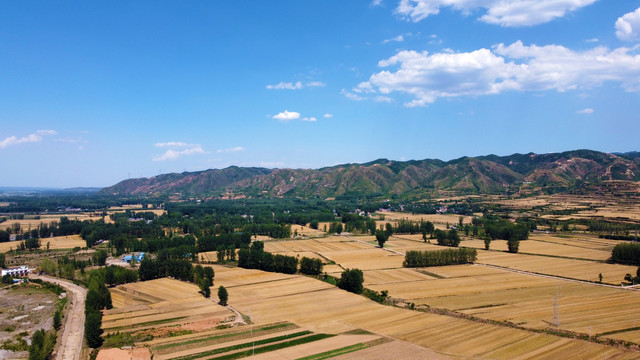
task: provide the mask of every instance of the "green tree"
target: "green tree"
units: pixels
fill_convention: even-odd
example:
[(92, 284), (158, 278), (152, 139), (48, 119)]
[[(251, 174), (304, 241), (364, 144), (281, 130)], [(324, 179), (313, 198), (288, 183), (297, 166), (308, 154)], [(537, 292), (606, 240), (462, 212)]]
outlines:
[(103, 330), (101, 329), (102, 315), (99, 310), (90, 310), (85, 317), (85, 337), (90, 348), (97, 348), (101, 346), (104, 340), (101, 337)]
[(225, 261), (226, 253), (226, 247), (222, 245), (219, 245), (217, 248), (217, 262), (220, 263), (224, 262)]
[(323, 265), (321, 259), (304, 257), (300, 261), (300, 273), (308, 275), (318, 275), (322, 273)]
[(60, 326), (61, 328), (61, 323), (62, 317), (61, 312), (59, 309), (54, 313), (53, 320), (53, 326), (55, 330), (59, 330)]
[(388, 239), (390, 235), (387, 231), (385, 231), (377, 230), (375, 234), (376, 240), (377, 241), (380, 248), (383, 248), (384, 244)]
[(208, 267), (204, 267), (204, 275), (206, 279), (207, 279), (210, 286), (213, 286), (213, 281), (215, 274), (214, 270), (212, 267), (206, 266)]
[(358, 294), (362, 293), (363, 289), (363, 274), (361, 270), (357, 269), (346, 269), (341, 275), (341, 277), (338, 282), (338, 287), (344, 290)]
[(5, 255), (4, 253), (0, 253), (0, 268), (5, 268)]
[(489, 250), (490, 249), (491, 239), (488, 235), (486, 238), (485, 236), (484, 242), (485, 250)]
[(219, 304), (223, 306), (227, 306), (228, 300), (228, 293), (225, 287), (224, 286), (220, 286), (218, 290), (218, 294)]
[(106, 260), (108, 256), (107, 252), (104, 250), (97, 250), (92, 256), (92, 260), (94, 265), (101, 266), (105, 266), (106, 264)]
[(510, 238), (507, 242), (508, 247), (508, 251), (511, 253), (517, 253), (519, 249), (519, 244), (520, 240), (514, 237), (512, 238)]

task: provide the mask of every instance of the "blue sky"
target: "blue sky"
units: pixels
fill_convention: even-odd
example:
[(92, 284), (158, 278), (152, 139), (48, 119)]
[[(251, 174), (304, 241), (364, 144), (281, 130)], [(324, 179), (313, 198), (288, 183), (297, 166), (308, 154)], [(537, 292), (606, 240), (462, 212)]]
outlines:
[(241, 166), (312, 168), (384, 158), (399, 160), (521, 153), (549, 153), (584, 148), (612, 152), (639, 151), (640, 117), (640, 0), (461, 0), (275, 1), (214, 1), (50, 2), (20, 1), (0, 3), (0, 186), (45, 186), (50, 187), (109, 186), (128, 177), (148, 177), (163, 173)]

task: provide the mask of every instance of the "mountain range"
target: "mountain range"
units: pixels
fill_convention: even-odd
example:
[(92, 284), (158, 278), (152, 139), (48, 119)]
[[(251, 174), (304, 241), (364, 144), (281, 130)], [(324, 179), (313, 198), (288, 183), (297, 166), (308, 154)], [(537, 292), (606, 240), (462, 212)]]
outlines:
[(614, 180), (640, 182), (640, 152), (606, 153), (589, 150), (575, 150), (559, 153), (537, 154), (532, 153), (503, 156), (491, 155), (475, 157), (464, 157), (449, 161), (433, 159), (402, 161), (381, 159), (361, 164), (346, 164), (316, 169), (274, 169), (232, 166), (224, 169), (213, 169), (201, 171), (165, 174), (147, 178), (128, 179), (101, 190), (102, 194), (127, 195), (170, 195), (193, 196), (234, 197), (242, 196), (324, 198), (353, 194), (375, 194), (386, 195), (401, 194), (418, 195), (441, 192), (460, 194), (488, 194), (520, 191), (524, 189), (553, 189), (557, 191), (564, 191)]

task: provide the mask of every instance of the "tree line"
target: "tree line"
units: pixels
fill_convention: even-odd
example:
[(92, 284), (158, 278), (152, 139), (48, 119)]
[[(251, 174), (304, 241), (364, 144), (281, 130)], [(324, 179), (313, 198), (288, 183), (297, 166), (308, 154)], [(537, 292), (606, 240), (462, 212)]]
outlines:
[(416, 267), (443, 266), (448, 265), (472, 263), (477, 260), (477, 250), (469, 248), (460, 248), (456, 249), (448, 249), (429, 251), (408, 251), (402, 266), (411, 268)]

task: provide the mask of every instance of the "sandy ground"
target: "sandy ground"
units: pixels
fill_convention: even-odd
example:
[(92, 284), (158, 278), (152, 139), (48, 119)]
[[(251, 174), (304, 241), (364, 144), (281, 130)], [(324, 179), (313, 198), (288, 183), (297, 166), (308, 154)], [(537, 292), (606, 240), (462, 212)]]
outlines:
[(65, 318), (66, 320), (62, 337), (54, 350), (56, 360), (80, 360), (84, 333), (84, 307), (86, 295), (86, 289), (76, 285), (71, 282), (64, 280), (44, 275), (29, 275), (34, 278), (39, 278), (48, 282), (58, 284), (66, 290), (70, 300), (71, 307)]

